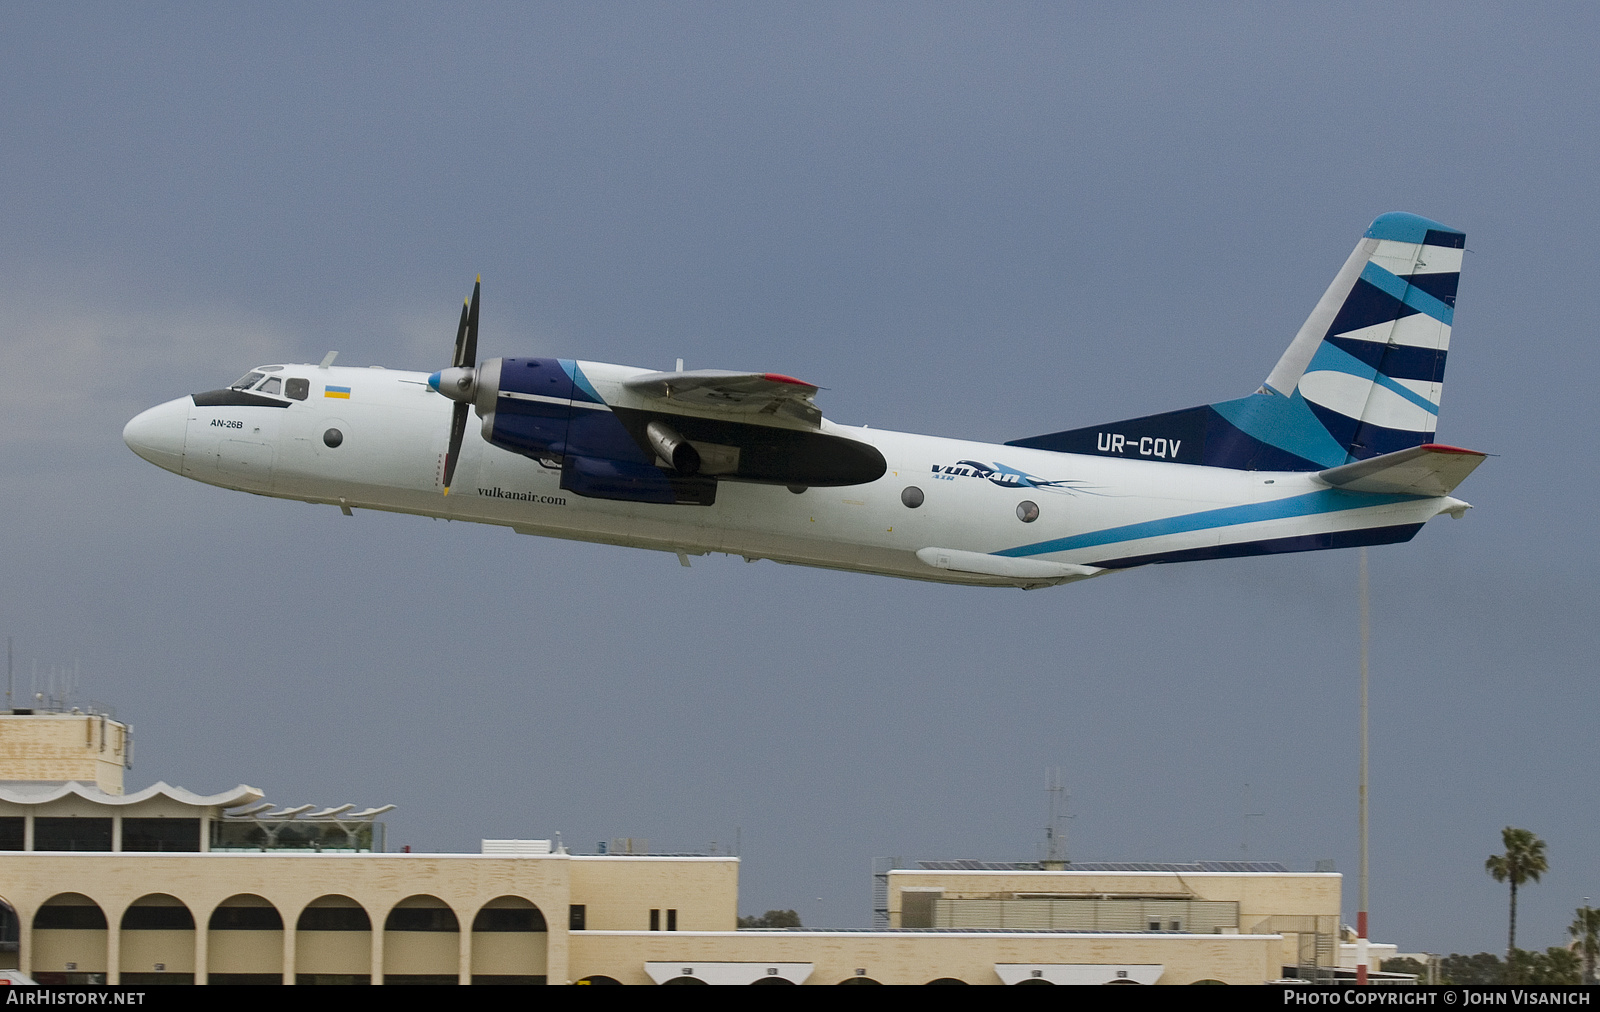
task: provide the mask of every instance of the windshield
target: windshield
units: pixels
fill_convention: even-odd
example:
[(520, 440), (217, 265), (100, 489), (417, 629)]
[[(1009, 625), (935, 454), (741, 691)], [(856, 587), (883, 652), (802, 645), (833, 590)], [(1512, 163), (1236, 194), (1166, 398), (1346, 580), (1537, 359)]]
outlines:
[(263, 378), (264, 373), (257, 371), (251, 371), (230, 385), (230, 389), (239, 390), (248, 390)]

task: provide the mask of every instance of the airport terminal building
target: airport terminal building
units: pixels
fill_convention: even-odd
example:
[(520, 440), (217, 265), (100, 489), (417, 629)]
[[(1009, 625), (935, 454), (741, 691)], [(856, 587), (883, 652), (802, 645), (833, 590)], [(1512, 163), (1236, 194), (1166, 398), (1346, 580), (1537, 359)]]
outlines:
[(704, 983), (771, 984), (1260, 983), (1289, 975), (1327, 979), (1337, 972), (1341, 879), (1335, 873), (1295, 873), (1271, 864), (1091, 865), (884, 860), (874, 870), (876, 923), (871, 930), (738, 929), (738, 857), (729, 855), (572, 854), (545, 841), (485, 841), (480, 854), (389, 853), (379, 817), (390, 808), (278, 807), (250, 786), (205, 796), (161, 783), (127, 794), (121, 782), (130, 745), (126, 726), (102, 713), (16, 711), (0, 715), (0, 891), (12, 935), (0, 958), (43, 983), (379, 984)]

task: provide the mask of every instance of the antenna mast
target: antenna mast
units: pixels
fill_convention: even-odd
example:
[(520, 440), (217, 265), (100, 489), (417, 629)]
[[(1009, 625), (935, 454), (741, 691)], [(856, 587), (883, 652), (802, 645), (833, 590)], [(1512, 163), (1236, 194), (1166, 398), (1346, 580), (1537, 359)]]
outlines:
[(1062, 782), (1062, 772), (1060, 767), (1052, 767), (1047, 770), (1049, 803), (1048, 823), (1046, 829), (1046, 854), (1044, 864), (1045, 870), (1064, 870), (1067, 860), (1065, 833), (1061, 830), (1060, 823), (1065, 807), (1065, 789)]

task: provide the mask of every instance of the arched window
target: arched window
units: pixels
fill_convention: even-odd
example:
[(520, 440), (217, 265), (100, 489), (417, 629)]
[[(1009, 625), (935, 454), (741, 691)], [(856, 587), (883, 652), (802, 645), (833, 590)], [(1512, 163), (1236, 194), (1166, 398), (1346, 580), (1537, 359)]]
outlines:
[(535, 904), (521, 897), (513, 896), (502, 896), (488, 902), (478, 912), (474, 918), (472, 928), (473, 932), (544, 932), (548, 930), (543, 914)]
[(168, 894), (157, 893), (147, 895), (135, 901), (123, 914), (120, 927), (123, 931), (140, 930), (192, 931), (195, 927), (193, 915), (183, 902)]
[(35, 914), (32, 925), (35, 930), (107, 930), (108, 923), (103, 910), (90, 898), (78, 893), (62, 893), (46, 901)]
[(453, 910), (441, 900), (431, 895), (416, 895), (403, 900), (392, 909), (386, 918), (385, 931), (442, 932), (460, 932), (459, 922)]
[(261, 896), (253, 894), (238, 894), (223, 901), (211, 914), (208, 925), (209, 930), (251, 930), (282, 931), (284, 926), (282, 916), (275, 906)]
[(302, 911), (297, 921), (297, 931), (371, 931), (371, 922), (366, 910), (356, 901), (344, 895), (326, 895), (315, 900)]

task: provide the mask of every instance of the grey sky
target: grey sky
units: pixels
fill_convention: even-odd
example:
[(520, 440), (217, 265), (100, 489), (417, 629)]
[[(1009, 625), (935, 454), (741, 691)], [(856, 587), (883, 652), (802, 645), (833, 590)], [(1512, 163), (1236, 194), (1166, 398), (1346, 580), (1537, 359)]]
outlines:
[(1409, 949), (1474, 951), (1504, 946), (1505, 893), (1482, 869), (1507, 824), (1548, 840), (1552, 870), (1519, 904), (1523, 944), (1555, 945), (1584, 895), (1600, 898), (1596, 771), (1595, 322), (1596, 10), (1590, 6), (1357, 5), (1335, 15), (1308, 7), (1230, 6), (632, 5), (9, 6), (0, 17), (0, 445), (10, 478), (0, 490), (0, 633), (15, 635), (20, 666), (82, 663), (82, 694), (115, 702), (138, 729), (137, 785), (159, 778), (208, 792), (248, 781), (283, 803), (393, 803), (391, 844), (470, 850), (481, 836), (645, 837), (668, 847), (744, 838), (744, 909), (797, 906), (808, 923), (866, 924), (873, 855), (1035, 857), (1045, 815), (1044, 768), (1060, 764), (1073, 793), (1070, 853), (1081, 859), (1194, 860), (1248, 855), (1301, 867), (1335, 858), (1355, 902), (1355, 554), (1179, 565), (1035, 593), (938, 587), (711, 557), (684, 571), (671, 556), (524, 538), (505, 530), (336, 510), (224, 492), (151, 468), (121, 445), (121, 425), (141, 408), (283, 359), (430, 369), (446, 364), (460, 298), (484, 274), (483, 355), (545, 353), (638, 365), (766, 369), (822, 383), (821, 405), (837, 421), (1001, 440), (1243, 395), (1259, 384), (1372, 217), (1408, 209), (1469, 233), (1440, 440), (1496, 453), (1459, 492), (1478, 507), (1462, 521), (1435, 520), (1409, 545), (1374, 550), (1373, 934)]

